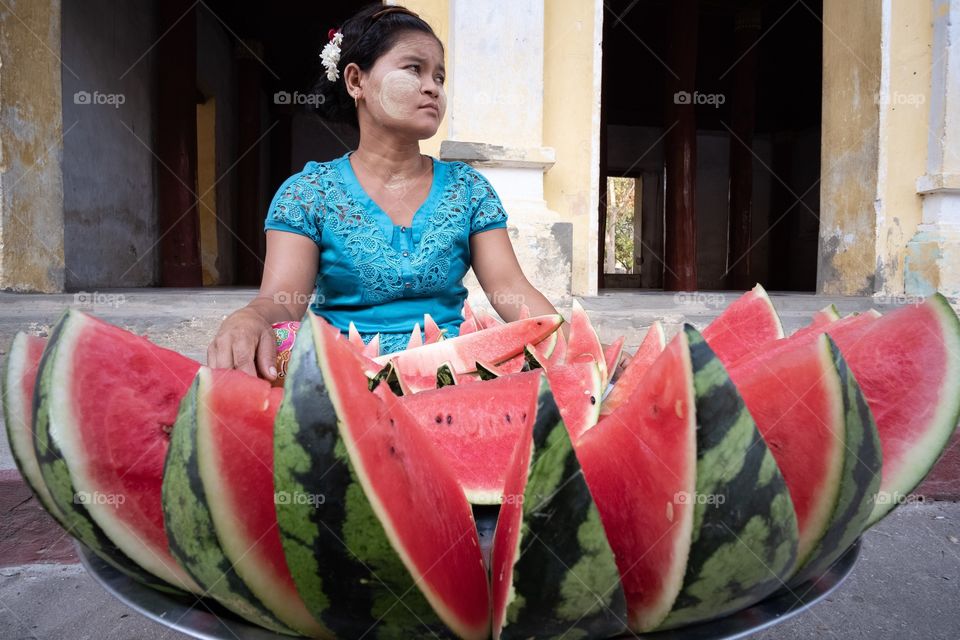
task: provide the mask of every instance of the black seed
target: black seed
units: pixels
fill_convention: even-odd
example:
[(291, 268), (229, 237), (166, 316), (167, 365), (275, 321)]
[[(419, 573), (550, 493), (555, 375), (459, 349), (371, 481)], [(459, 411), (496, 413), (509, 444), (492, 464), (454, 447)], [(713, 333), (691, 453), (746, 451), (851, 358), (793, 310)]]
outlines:
[(392, 444), (389, 448), (390, 455), (395, 457), (396, 455), (396, 450), (394, 446)]
[(511, 421), (511, 417), (509, 413), (507, 414), (505, 414), (505, 419), (507, 423), (510, 423)]
[(435, 418), (435, 422), (438, 424), (440, 424), (443, 422), (443, 418), (441, 414), (437, 414)]
[(595, 405), (596, 404), (596, 400), (595, 396), (591, 395), (590, 398), (591, 405)]
[(448, 425), (452, 423), (452, 416), (451, 414), (447, 414), (446, 418), (446, 422)]

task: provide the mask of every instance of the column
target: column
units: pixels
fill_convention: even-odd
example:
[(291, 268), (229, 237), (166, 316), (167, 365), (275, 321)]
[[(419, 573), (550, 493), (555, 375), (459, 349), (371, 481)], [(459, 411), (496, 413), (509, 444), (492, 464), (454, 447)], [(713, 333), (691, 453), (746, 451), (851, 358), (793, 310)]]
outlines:
[[(548, 208), (544, 199), (543, 176), (555, 161), (554, 150), (543, 143), (544, 0), (451, 0), (451, 30), (447, 64), (454, 70), (450, 87), (448, 138), (441, 143), (440, 154), (443, 160), (469, 162), (489, 179), (503, 202), (508, 213), (508, 230), (520, 263), (528, 279), (555, 304), (563, 304), (571, 290), (572, 224), (559, 220), (559, 215)], [(466, 283), (473, 292), (478, 292), (472, 274)]]
[(928, 141), (926, 174), (917, 180), (917, 191), (923, 199), (921, 224), (907, 245), (905, 260), (905, 290), (909, 295), (929, 295), (936, 291), (955, 299), (960, 297), (960, 0), (934, 0), (933, 62), (930, 105), (930, 123)]

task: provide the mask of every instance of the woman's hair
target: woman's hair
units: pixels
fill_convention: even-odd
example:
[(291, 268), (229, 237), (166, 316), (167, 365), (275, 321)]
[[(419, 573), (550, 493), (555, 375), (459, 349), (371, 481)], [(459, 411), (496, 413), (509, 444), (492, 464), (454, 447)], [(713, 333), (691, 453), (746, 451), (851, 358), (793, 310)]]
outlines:
[(342, 36), (340, 60), (337, 66), (341, 76), (333, 82), (327, 78), (325, 69), (320, 64), (320, 73), (313, 87), (313, 94), (323, 96), (322, 101), (318, 102), (315, 111), (320, 117), (330, 121), (348, 123), (358, 127), (358, 119), (354, 100), (347, 91), (343, 71), (348, 64), (355, 63), (363, 71), (369, 70), (377, 60), (394, 46), (403, 32), (417, 31), (429, 34), (436, 39), (443, 51), (443, 46), (430, 25), (415, 13), (401, 6), (386, 6), (378, 2), (366, 6), (344, 22), (340, 29)]

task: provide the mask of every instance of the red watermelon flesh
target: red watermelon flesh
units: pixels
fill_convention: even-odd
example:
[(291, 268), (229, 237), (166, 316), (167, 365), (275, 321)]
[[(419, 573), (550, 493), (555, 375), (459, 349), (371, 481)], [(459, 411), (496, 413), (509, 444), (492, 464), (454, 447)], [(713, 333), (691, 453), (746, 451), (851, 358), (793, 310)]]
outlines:
[(201, 591), (170, 555), (164, 524), (161, 496), (164, 462), (180, 401), (186, 393), (200, 364), (175, 352), (154, 345), (146, 339), (81, 312), (71, 311), (58, 344), (58, 355), (52, 380), (64, 382), (63, 398), (53, 404), (64, 413), (50, 419), (51, 436), (58, 443), (77, 493), (92, 496), (85, 508), (114, 544), (143, 568), (175, 586), (197, 592)]
[(818, 340), (795, 342), (794, 348), (782, 350), (772, 357), (760, 358), (729, 368), (728, 372), (780, 469), (794, 505), (800, 535), (797, 554), (797, 567), (802, 564), (826, 530), (840, 489), (846, 443), (845, 416), (839, 378), (825, 337)]
[(450, 467), (398, 398), (377, 388), (381, 393), (368, 391), (367, 378), (343, 345), (324, 330), (322, 318), (312, 316), (320, 366), (338, 417), (339, 429), (352, 465), (368, 499), (394, 548), (437, 614), (455, 632), (463, 638), (486, 638), (490, 631), (490, 609), (489, 586), (472, 511)]
[(609, 393), (602, 403), (600, 411), (601, 415), (607, 415), (612, 413), (627, 400), (640, 383), (647, 370), (662, 352), (665, 346), (665, 337), (662, 325), (659, 321), (655, 321), (650, 327), (643, 341), (623, 372), (612, 386)]
[(531, 342), (538, 342), (554, 331), (562, 321), (562, 317), (557, 314), (534, 317), (505, 324), (415, 348), (381, 356), (374, 360), (382, 365), (395, 358), (398, 368), (406, 373), (424, 376), (435, 376), (437, 368), (446, 362), (450, 363), (458, 374), (475, 371), (476, 360), (494, 363), (500, 363), (522, 352), (524, 345)]
[[(497, 365), (496, 370), (503, 374), (515, 373), (523, 370), (526, 363), (526, 354), (522, 352)], [(555, 350), (558, 338), (556, 337), (561, 333), (558, 329), (536, 344), (536, 352), (543, 354), (544, 358), (549, 359)]]
[(731, 304), (703, 330), (702, 335), (721, 362), (726, 366), (771, 340), (782, 338), (784, 335), (781, 322), (765, 290), (759, 284)]
[(877, 522), (915, 489), (932, 467), (945, 447), (956, 426), (960, 411), (960, 323), (949, 303), (942, 295), (936, 294), (922, 303), (900, 307), (863, 325), (862, 331), (827, 331), (838, 346), (860, 386), (875, 419), (882, 446), (882, 477), (877, 502), (870, 524)]
[[(545, 371), (562, 419), (572, 442), (576, 442), (583, 433), (596, 425), (600, 415), (600, 397), (603, 385), (598, 364), (582, 355), (583, 361), (554, 364), (537, 359), (540, 365)], [(536, 357), (536, 353), (531, 345), (526, 348)]]
[(433, 343), (445, 339), (442, 331), (429, 313), (424, 313), (424, 338), (425, 343)]
[(613, 413), (583, 435), (576, 444), (576, 452), (618, 565), (627, 602), (630, 627), (637, 630), (654, 629), (668, 615), (682, 586), (691, 542), (693, 507), (690, 501), (677, 501), (678, 492), (695, 492), (696, 456), (696, 417), (692, 367), (686, 334), (681, 331), (651, 366), (634, 394)]
[(500, 504), (503, 494), (507, 466), (524, 428), (535, 415), (540, 373), (535, 371), (511, 374), (477, 384), (455, 385), (402, 397), (399, 402), (409, 412), (440, 454), (446, 460), (470, 502), (477, 504)]
[(624, 342), (626, 336), (620, 336), (604, 350), (604, 356), (606, 369), (611, 378), (612, 377), (620, 361)]
[(20, 332), (13, 339), (5, 365), (3, 384), (3, 397), (4, 419), (12, 454), (20, 472), (41, 503), (58, 521), (63, 522), (62, 516), (57, 517), (60, 513), (43, 479), (34, 446), (32, 403), (39, 362), (48, 340)]
[(423, 345), (423, 336), (422, 336), (419, 323), (416, 323), (412, 332), (409, 340), (406, 349), (413, 349), (419, 347)]
[(603, 349), (598, 336), (586, 312), (578, 300), (574, 299), (572, 306), (570, 325), (570, 332), (567, 344), (566, 362), (574, 362), (581, 358), (592, 358), (600, 367), (602, 379), (604, 386), (609, 379)]
[(211, 516), (222, 547), (237, 573), (263, 604), (280, 620), (297, 631), (317, 638), (328, 632), (315, 621), (298, 593), (286, 563), (276, 518), (273, 470), (273, 422), (283, 396), (283, 388), (273, 388), (262, 380), (231, 369), (210, 370), (201, 369), (197, 444), (199, 469)]

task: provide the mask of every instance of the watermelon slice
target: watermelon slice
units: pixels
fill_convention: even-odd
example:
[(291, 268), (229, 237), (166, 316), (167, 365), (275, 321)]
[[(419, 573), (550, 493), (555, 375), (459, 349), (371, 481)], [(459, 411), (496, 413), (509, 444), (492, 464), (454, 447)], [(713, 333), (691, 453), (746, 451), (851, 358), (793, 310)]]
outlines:
[(576, 442), (585, 431), (596, 425), (600, 415), (600, 397), (603, 385), (600, 375), (600, 368), (595, 361), (583, 359), (577, 362), (552, 364), (539, 358), (533, 345), (526, 345), (525, 350), (529, 369), (540, 368), (545, 370), (563, 419), (572, 440)]
[[(786, 341), (794, 346), (731, 368), (729, 372), (783, 474), (796, 512), (799, 530), (797, 568), (811, 567), (823, 571), (852, 544), (865, 527), (879, 483), (881, 470), (880, 447), (875, 425), (856, 382), (836, 347), (825, 334), (812, 341)], [(808, 568), (801, 575), (811, 575)]]
[[(675, 504), (675, 497), (682, 492), (693, 495), (696, 481), (696, 428), (693, 378), (685, 334), (680, 334), (654, 363), (637, 391), (619, 410), (585, 433), (576, 443), (576, 452), (618, 565), (629, 613), (629, 626), (636, 631), (654, 629), (667, 616), (683, 583), (693, 525), (693, 501)], [(655, 510), (649, 505), (662, 505)]]
[(623, 372), (614, 384), (609, 387), (610, 391), (602, 401), (600, 411), (601, 415), (607, 415), (612, 413), (625, 402), (637, 387), (648, 369), (664, 349), (665, 345), (665, 335), (660, 321), (655, 321), (648, 330), (640, 346)]
[(363, 350), (365, 346), (366, 346), (353, 322), (351, 321), (348, 328), (348, 339), (351, 344), (359, 350)]
[(604, 357), (606, 368), (611, 378), (620, 362), (625, 338), (624, 336), (620, 336), (604, 350)]
[(178, 407), (200, 365), (176, 353), (153, 345), (148, 340), (70, 308), (56, 325), (39, 367), (35, 404), (36, 451), (42, 475), (54, 501), (64, 515), (72, 535), (130, 572), (157, 576), (147, 584), (156, 584), (156, 578), (181, 589), (201, 592), (198, 586), (171, 556), (164, 527), (161, 493), (163, 465)]
[(600, 368), (602, 382), (605, 387), (609, 378), (603, 349), (598, 336), (586, 312), (578, 300), (574, 299), (572, 306), (570, 326), (570, 333), (567, 345), (566, 362), (573, 362), (583, 359), (591, 359), (596, 362)]
[(419, 323), (416, 323), (412, 332), (409, 340), (406, 349), (413, 349), (419, 347), (423, 345), (423, 338), (420, 327)]
[(519, 439), (536, 414), (537, 395), (540, 373), (524, 372), (504, 376), (484, 383), (431, 390), (403, 397), (399, 402), (426, 434), (442, 457), (446, 459), (469, 501), (476, 504), (499, 504), (502, 500), (507, 466)]
[(786, 485), (732, 382), (702, 337), (687, 324), (650, 368), (631, 399), (580, 438), (576, 450), (617, 560), (626, 595), (632, 630), (639, 633), (706, 621), (753, 604), (778, 589), (794, 565), (797, 541), (796, 520)]
[[(275, 491), (293, 496), (323, 496), (322, 501), (292, 500), (275, 505), (288, 566), (308, 610), (338, 637), (419, 637), (452, 632), (464, 638), (486, 638), (490, 632), (489, 588), (472, 511), (447, 464), (396, 397), (379, 387), (371, 394), (364, 371), (323, 319), (310, 313), (310, 323), (304, 323), (293, 350), (285, 395), (275, 421), (274, 466)], [(419, 348), (423, 350), (448, 343), (454, 339)]]
[(767, 342), (784, 336), (781, 322), (766, 292), (758, 283), (752, 290), (744, 294), (732, 303), (704, 329), (703, 336), (723, 364), (728, 365)]
[(424, 342), (428, 344), (430, 343), (437, 342), (444, 339), (444, 333), (436, 323), (429, 313), (424, 313), (424, 334), (425, 338)]
[(859, 384), (875, 420), (881, 443), (883, 464), (881, 483), (869, 525), (875, 524), (914, 490), (933, 466), (947, 444), (960, 415), (960, 322), (946, 298), (938, 293), (921, 303), (901, 307), (869, 322), (858, 332), (829, 330)]
[(366, 358), (376, 358), (379, 354), (379, 349), (380, 335), (378, 332), (364, 347), (361, 352)]
[(43, 479), (34, 447), (32, 404), (39, 363), (46, 343), (46, 339), (18, 332), (14, 338), (5, 365), (2, 382), (3, 417), (12, 455), (19, 471), (43, 507), (65, 528), (64, 516), (55, 503)]
[[(198, 424), (210, 417), (199, 392), (201, 385), (206, 389), (210, 386), (209, 368), (201, 367), (197, 377), (181, 403), (165, 464), (162, 491), (164, 518), (171, 553), (203, 590), (205, 595), (212, 597), (225, 607), (248, 621), (274, 631), (290, 634), (295, 633), (274, 616), (248, 587), (225, 554), (216, 532), (201, 476), (199, 459), (202, 451), (197, 442)], [(221, 496), (212, 496), (215, 501)]]
[[(496, 369), (501, 375), (520, 372), (529, 369), (525, 350), (507, 360), (496, 365)], [(543, 358), (549, 360), (554, 352), (557, 345), (558, 337), (562, 331), (554, 331), (544, 339), (536, 343), (537, 351), (541, 353)]]
[(506, 324), (426, 345), (417, 348), (384, 355), (374, 359), (380, 366), (395, 358), (398, 368), (406, 374), (412, 374), (434, 376), (438, 366), (448, 361), (459, 373), (474, 372), (476, 361), (481, 360), (496, 363), (502, 362), (521, 352), (525, 344), (540, 341), (554, 331), (562, 321), (562, 317), (556, 314), (535, 317)]
[(535, 404), (536, 418), (525, 424), (508, 468), (505, 497), (499, 513), (494, 538), (492, 560), (494, 638), (557, 638), (565, 636), (595, 638), (611, 637), (625, 631), (626, 610), (616, 562), (603, 530), (597, 509), (587, 488), (569, 437), (550, 391), (549, 381), (537, 374), (539, 400)]

